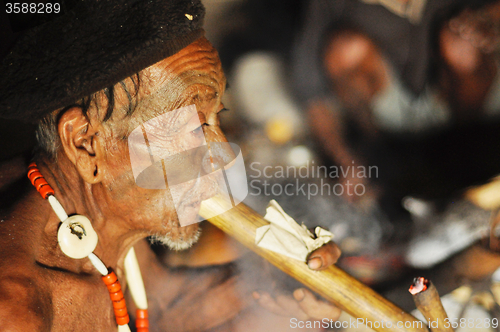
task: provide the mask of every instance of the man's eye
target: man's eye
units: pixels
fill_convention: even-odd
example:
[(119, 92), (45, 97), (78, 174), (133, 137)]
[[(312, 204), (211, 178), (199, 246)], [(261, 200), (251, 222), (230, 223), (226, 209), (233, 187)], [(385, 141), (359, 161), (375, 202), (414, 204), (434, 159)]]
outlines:
[(192, 134), (195, 135), (199, 135), (203, 133), (203, 131), (202, 127), (203, 125), (200, 126), (191, 131)]

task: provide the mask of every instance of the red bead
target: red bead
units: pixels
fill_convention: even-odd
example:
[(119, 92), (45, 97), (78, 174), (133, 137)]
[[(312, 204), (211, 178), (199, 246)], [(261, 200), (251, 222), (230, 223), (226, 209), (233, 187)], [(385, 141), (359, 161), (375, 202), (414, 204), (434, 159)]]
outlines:
[(42, 198), (46, 199), (50, 195), (54, 195), (54, 191), (44, 178), (43, 176), (37, 167), (35, 163), (31, 163), (28, 170), (28, 177), (30, 181), (35, 187), (37, 191), (41, 194)]
[(148, 318), (148, 310), (146, 309), (137, 309), (136, 311), (136, 315), (137, 319), (143, 319)]
[(112, 301), (119, 301), (124, 298), (123, 292), (121, 290), (119, 291), (114, 293), (110, 293), (110, 297)]
[(136, 328), (148, 328), (149, 326), (149, 320), (147, 319), (137, 319), (136, 322)]
[(47, 185), (44, 185), (40, 188), (39, 193), (41, 194), (42, 198), (47, 199), (49, 195), (54, 195), (54, 191), (50, 185), (46, 184)]
[(40, 178), (35, 179), (33, 184), (38, 192), (39, 190), (40, 192), (40, 188), (45, 185), (48, 185), (47, 181), (42, 177)]
[(125, 299), (118, 301), (114, 301), (112, 302), (114, 310), (115, 309), (119, 309), (126, 308), (126, 304)]
[(136, 312), (136, 324), (137, 332), (149, 332), (149, 327), (148, 310), (146, 309), (137, 309)]
[(128, 315), (126, 306), (125, 308), (118, 309), (114, 309), (115, 318), (116, 317), (122, 317)]
[(29, 168), (28, 171), (27, 175), (30, 180), (31, 180), (32, 174), (35, 172), (37, 172), (41, 174), (42, 173), (40, 173), (38, 168), (34, 167), (35, 168)]
[(107, 285), (107, 286), (109, 293), (115, 293), (121, 291), (121, 286), (119, 282), (117, 280), (116, 282), (110, 285)]
[(116, 282), (117, 281), (117, 277), (115, 273), (112, 271), (105, 276), (102, 276), (102, 279), (106, 285), (110, 285)]
[(38, 179), (43, 179), (43, 177), (41, 173), (37, 170), (35, 171), (30, 173), (30, 174), (29, 178), (33, 186), (34, 184), (35, 186), (35, 181)]
[(128, 315), (121, 317), (115, 317), (116, 319), (117, 324), (120, 325), (125, 325), (129, 323), (130, 319)]

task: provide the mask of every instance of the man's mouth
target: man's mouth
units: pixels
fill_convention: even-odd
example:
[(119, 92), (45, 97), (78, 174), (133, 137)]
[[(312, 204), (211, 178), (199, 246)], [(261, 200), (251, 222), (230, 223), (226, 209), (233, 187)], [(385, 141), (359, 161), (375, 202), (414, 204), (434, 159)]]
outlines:
[(184, 226), (201, 221), (201, 220), (198, 214), (202, 201), (210, 198), (214, 196), (218, 193), (218, 183), (216, 180), (216, 174), (212, 173), (196, 179), (193, 185), (187, 188), (177, 204), (175, 204), (179, 222), (181, 226)]

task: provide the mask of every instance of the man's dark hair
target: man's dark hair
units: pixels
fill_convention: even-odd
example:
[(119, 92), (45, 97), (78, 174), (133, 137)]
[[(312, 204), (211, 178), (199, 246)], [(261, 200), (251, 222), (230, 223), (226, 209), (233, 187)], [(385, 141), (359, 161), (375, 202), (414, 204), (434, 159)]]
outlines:
[(84, 116), (88, 118), (88, 111), (93, 102), (98, 109), (97, 96), (102, 93), (105, 95), (107, 105), (103, 123), (110, 119), (113, 113), (115, 105), (115, 93), (118, 85), (123, 89), (129, 101), (127, 113), (127, 116), (132, 115), (137, 105), (137, 95), (139, 91), (140, 77), (139, 72), (129, 78), (133, 82), (134, 91), (131, 93), (126, 85), (125, 80), (121, 81), (114, 86), (111, 86), (89, 96), (83, 98), (75, 103), (53, 112), (41, 119), (37, 125), (36, 134), (37, 143), (36, 150), (37, 155), (43, 154), (52, 160), (57, 160), (57, 152), (60, 146), (60, 141), (57, 128), (58, 122), (63, 114), (70, 109), (75, 107), (80, 108)]

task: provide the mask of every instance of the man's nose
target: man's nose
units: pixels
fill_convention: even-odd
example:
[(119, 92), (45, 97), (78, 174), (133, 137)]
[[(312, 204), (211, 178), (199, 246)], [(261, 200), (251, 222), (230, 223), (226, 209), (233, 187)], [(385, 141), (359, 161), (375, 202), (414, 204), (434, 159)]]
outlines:
[(220, 130), (221, 129), (215, 130), (209, 127), (205, 128), (205, 136), (208, 147), (208, 152), (203, 161), (203, 170), (208, 174), (215, 171), (219, 169), (231, 167), (231, 165), (236, 157), (236, 156), (227, 140), (224, 135)]

